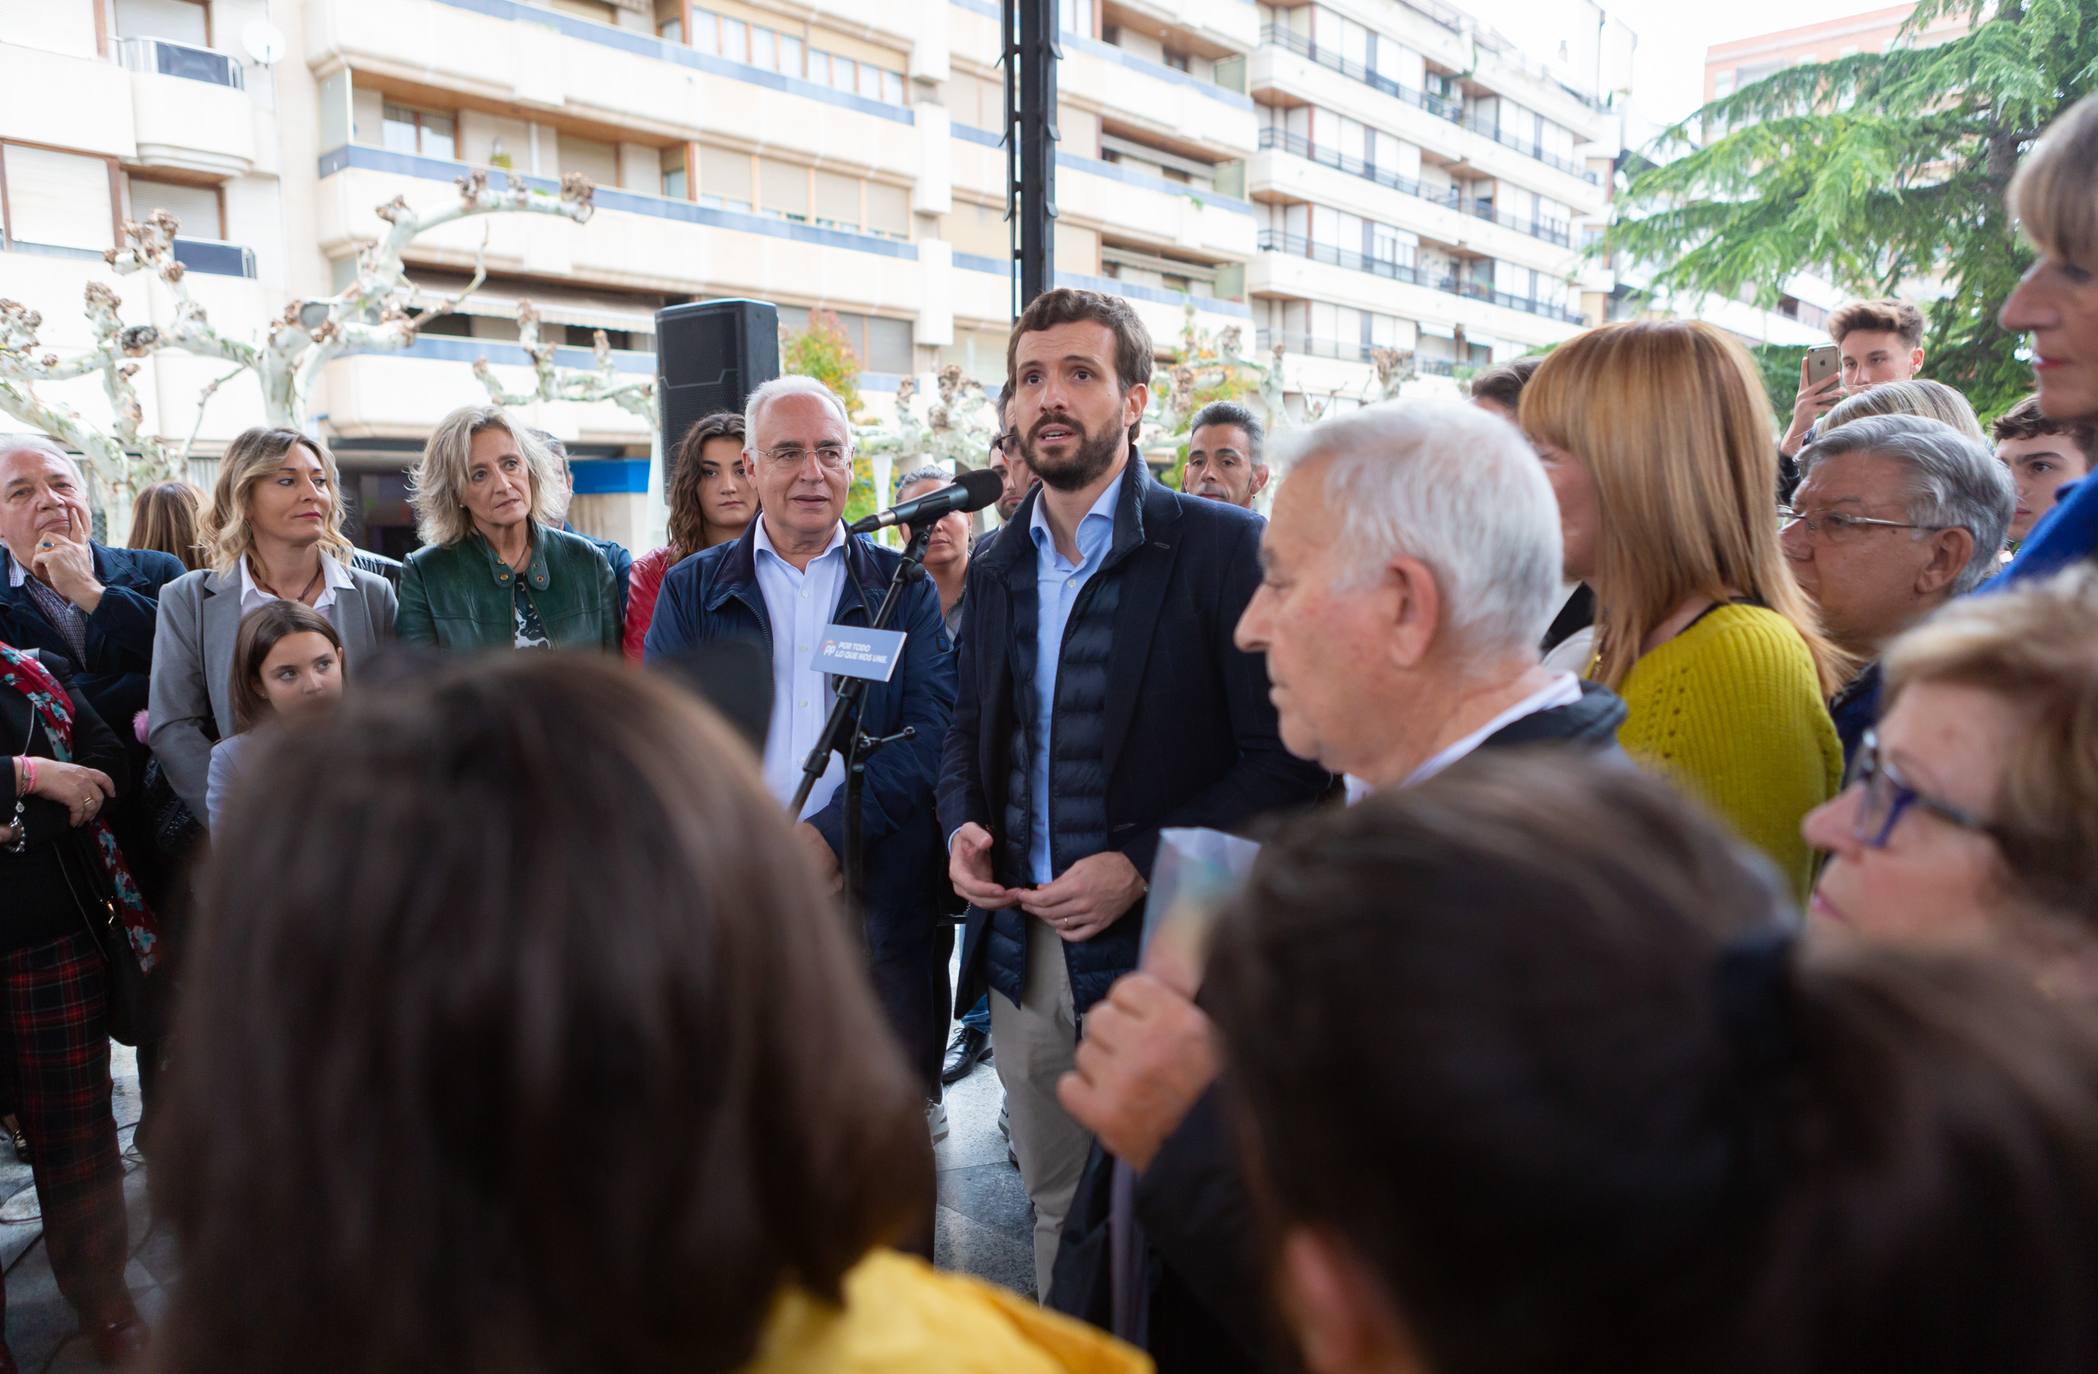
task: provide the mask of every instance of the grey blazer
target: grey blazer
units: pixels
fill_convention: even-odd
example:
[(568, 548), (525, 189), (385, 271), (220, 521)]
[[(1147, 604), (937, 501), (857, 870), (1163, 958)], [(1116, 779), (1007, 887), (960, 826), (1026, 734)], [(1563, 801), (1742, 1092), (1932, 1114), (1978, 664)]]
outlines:
[[(150, 748), (176, 793), (200, 821), (207, 816), (207, 784), (212, 743), (236, 734), (229, 683), (240, 613), (240, 576), (207, 569), (189, 572), (165, 585), (161, 592), (149, 687)], [(339, 590), (328, 614), (343, 639), (349, 664), (367, 661), (379, 645), (392, 639), (397, 606), (395, 587), (383, 577), (354, 567), (349, 570), (355, 586)]]

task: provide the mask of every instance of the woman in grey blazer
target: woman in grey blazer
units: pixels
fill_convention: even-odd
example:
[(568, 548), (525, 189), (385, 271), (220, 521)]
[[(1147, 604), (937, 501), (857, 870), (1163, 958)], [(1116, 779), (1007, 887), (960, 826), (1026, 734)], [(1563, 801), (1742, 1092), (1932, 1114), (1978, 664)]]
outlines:
[(327, 616), (341, 635), (350, 662), (364, 662), (392, 635), (398, 599), (390, 581), (350, 565), (352, 548), (343, 532), (335, 463), (325, 446), (293, 430), (256, 428), (238, 435), (221, 462), (210, 519), (210, 566), (179, 577), (162, 588), (149, 689), (150, 746), (174, 790), (198, 819), (205, 817), (208, 768), (212, 743), (235, 733), (231, 680), (236, 631), (245, 611), (279, 597), (300, 600)]

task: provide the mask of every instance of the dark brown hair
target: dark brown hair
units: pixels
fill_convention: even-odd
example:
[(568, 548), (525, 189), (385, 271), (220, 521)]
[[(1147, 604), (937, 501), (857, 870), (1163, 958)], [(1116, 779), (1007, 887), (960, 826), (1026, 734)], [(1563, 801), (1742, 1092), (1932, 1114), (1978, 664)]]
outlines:
[(347, 672), (347, 657), (341, 636), (329, 618), (299, 600), (276, 599), (247, 613), (238, 624), (228, 688), (237, 732), (249, 731), (273, 714), (273, 709), (261, 687), (261, 672), (267, 658), (280, 641), (292, 635), (311, 632), (323, 635), (335, 648), (343, 671)]
[[(1053, 288), (1034, 298), (1015, 322), (1008, 342), (1006, 396), (1014, 395), (1018, 341), (1025, 334), (1072, 323), (1089, 322), (1106, 326), (1114, 335), (1117, 382), (1124, 396), (1133, 386), (1150, 383), (1154, 366), (1153, 346), (1147, 329), (1129, 302), (1122, 297), (1076, 288)], [(1140, 421), (1129, 426), (1129, 438), (1134, 443), (1140, 431)]]
[(667, 497), (669, 509), (668, 534), (676, 559), (682, 560), (715, 542), (708, 533), (701, 496), (703, 449), (708, 441), (723, 438), (735, 439), (740, 447), (745, 441), (744, 416), (738, 411), (716, 411), (694, 422), (679, 442), (674, 455)]
[(2098, 423), (2088, 420), (2063, 420), (2047, 416), (2041, 409), (2037, 395), (2029, 395), (1998, 417), (1992, 424), (1992, 436), (1996, 441), (2029, 440), (2048, 435), (2061, 436), (2084, 457), (2087, 469), (2098, 470)]
[(1488, 368), (1474, 376), (1470, 383), (1470, 396), (1475, 400), (1486, 400), (1502, 406), (1512, 413), (1519, 410), (1521, 394), (1529, 379), (1543, 360), (1543, 355), (1528, 355)]
[(718, 716), (664, 681), (607, 664), (518, 655), (436, 665), (415, 681), (364, 689), (323, 722), (279, 740), (227, 811), (202, 889), (185, 999), (159, 1180), (184, 1259), (184, 1287), (155, 1343), (162, 1369), (323, 1374), (500, 1370), (726, 1371), (749, 1361), (774, 1295), (790, 1285), (835, 1302), (845, 1273), (872, 1247), (899, 1238), (931, 1208), (932, 1159), (918, 1094), (878, 1013), (838, 908), (820, 888), (750, 753)]
[(2098, 1039), (2087, 1009), (2054, 1006), (2009, 968), (1899, 950), (1799, 953), (1770, 874), (1665, 784), (1628, 769), (1569, 757), (1476, 756), (1428, 783), (1313, 818), (1270, 847), (1219, 928), (1204, 995), (1220, 1026), (1260, 1195), (1274, 1222), (1333, 1235), (1368, 1269), (1437, 1374), (1677, 1374), (1831, 1374), (1860, 1369), (2014, 1369), (2036, 1374), (2089, 1370), (2098, 1345)]
[(1924, 316), (1916, 306), (1898, 300), (1886, 299), (1852, 302), (1837, 309), (1829, 317), (1828, 328), (1831, 338), (1839, 345), (1851, 331), (1896, 332), (1911, 349), (1922, 346), (1925, 328)]
[(134, 502), (129, 547), (135, 550), (154, 550), (168, 553), (181, 561), (185, 569), (193, 571), (206, 565), (201, 526), (205, 494), (189, 482), (169, 481), (152, 484), (139, 492)]

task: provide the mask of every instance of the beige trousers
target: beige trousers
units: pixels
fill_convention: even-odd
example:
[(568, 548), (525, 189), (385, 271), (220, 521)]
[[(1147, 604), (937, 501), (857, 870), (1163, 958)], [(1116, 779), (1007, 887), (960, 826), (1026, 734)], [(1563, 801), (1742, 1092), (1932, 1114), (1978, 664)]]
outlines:
[(990, 996), (994, 1064), (1005, 1089), (1013, 1148), (1035, 1214), (1034, 1239), (1038, 1298), (1046, 1300), (1062, 1227), (1090, 1150), (1092, 1135), (1065, 1112), (1056, 1098), (1056, 1080), (1073, 1066), (1078, 1027), (1062, 941), (1045, 921), (1027, 917), (1027, 968), (1019, 1007), (995, 991)]

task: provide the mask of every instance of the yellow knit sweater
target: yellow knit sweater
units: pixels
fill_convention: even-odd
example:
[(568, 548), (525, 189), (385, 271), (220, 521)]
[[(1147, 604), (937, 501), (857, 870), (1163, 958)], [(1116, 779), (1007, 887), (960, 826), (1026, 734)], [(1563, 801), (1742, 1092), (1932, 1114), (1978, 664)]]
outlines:
[(1727, 604), (1711, 611), (1687, 630), (1636, 661), (1619, 691), (1629, 711), (1619, 742), (1637, 761), (1670, 777), (1708, 805), (1775, 862), (1802, 899), (1811, 887), (1814, 857), (1799, 833), (1804, 814), (1832, 797), (1841, 785), (1843, 758), (1806, 643), (1784, 618), (1767, 608)]

